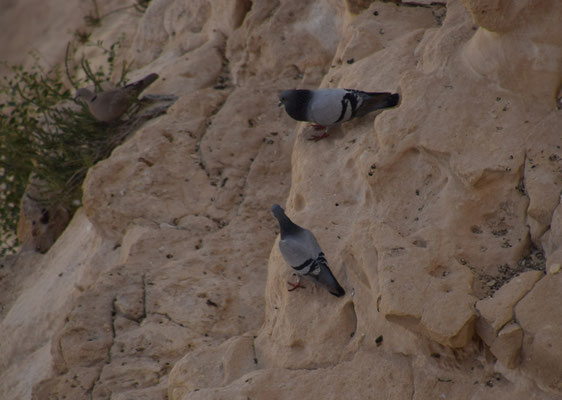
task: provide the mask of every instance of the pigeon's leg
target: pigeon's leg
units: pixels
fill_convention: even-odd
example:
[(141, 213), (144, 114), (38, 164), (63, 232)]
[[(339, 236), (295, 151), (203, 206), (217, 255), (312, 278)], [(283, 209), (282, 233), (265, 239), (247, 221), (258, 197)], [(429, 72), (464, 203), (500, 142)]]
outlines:
[(327, 130), (320, 135), (312, 135), (308, 140), (314, 141), (316, 142), (324, 138), (328, 137), (328, 135)]
[(328, 137), (328, 130), (326, 126), (317, 124), (313, 124), (310, 126), (312, 126), (314, 130), (319, 131), (323, 130), (324, 131), (322, 134), (318, 135), (313, 135), (307, 140), (311, 140), (316, 142), (324, 138)]
[(288, 290), (288, 291), (292, 291), (298, 288), (306, 288), (300, 283), (300, 279), (297, 275), (297, 281), (298, 282), (294, 283), (288, 281), (287, 283), (293, 288), (289, 289)]

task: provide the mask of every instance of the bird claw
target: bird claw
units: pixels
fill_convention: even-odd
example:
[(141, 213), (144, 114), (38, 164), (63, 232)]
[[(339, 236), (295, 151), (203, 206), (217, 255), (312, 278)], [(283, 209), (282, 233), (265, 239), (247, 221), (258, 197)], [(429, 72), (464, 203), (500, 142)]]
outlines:
[(324, 138), (328, 137), (328, 136), (327, 132), (324, 132), (320, 135), (313, 135), (307, 140), (310, 140), (316, 142)]
[(292, 291), (298, 288), (305, 288), (300, 282), (300, 280), (295, 283), (290, 282), (286, 282), (293, 288), (289, 289), (288, 290), (288, 291)]
[(328, 135), (327, 131), (327, 127), (323, 125), (317, 124), (311, 124), (311, 126), (315, 131), (319, 131), (323, 130), (324, 132), (320, 135), (312, 135), (308, 140), (314, 141), (316, 142), (322, 139), (327, 137)]

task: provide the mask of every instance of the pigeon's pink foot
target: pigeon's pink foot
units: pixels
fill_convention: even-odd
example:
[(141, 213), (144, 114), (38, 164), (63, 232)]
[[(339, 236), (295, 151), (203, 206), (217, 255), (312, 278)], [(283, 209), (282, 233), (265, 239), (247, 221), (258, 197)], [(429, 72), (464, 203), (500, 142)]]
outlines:
[(306, 288), (302, 285), (301, 284), (299, 279), (296, 283), (288, 282), (290, 281), (286, 282), (293, 288), (289, 289), (288, 290), (288, 291), (292, 291), (298, 288)]
[(314, 141), (316, 142), (324, 138), (328, 137), (328, 136), (327, 132), (324, 132), (320, 135), (312, 135), (308, 140)]
[(312, 124), (312, 127), (316, 130), (325, 130), (326, 128), (325, 126), (317, 124)]

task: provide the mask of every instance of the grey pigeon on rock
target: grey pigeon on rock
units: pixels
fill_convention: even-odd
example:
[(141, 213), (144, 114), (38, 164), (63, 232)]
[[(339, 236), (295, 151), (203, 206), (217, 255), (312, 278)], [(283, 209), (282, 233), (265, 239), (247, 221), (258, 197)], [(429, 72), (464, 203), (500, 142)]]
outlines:
[(335, 125), (349, 120), (356, 117), (361, 117), (373, 111), (396, 106), (400, 98), (399, 94), (394, 94), (387, 92), (367, 92), (356, 90), (332, 88), (312, 90), (301, 89), (286, 90), (280, 94), (280, 105), (283, 104), (287, 113), (295, 120), (313, 122), (315, 129), (326, 130), (321, 136), (313, 136), (313, 140), (318, 140), (327, 136), (327, 129)]
[(96, 93), (84, 88), (78, 89), (75, 95), (75, 99), (81, 99), (85, 100), (92, 114), (97, 121), (110, 122), (119, 119), (137, 99), (138, 95), (159, 77), (156, 73), (152, 73), (140, 80), (123, 87)]
[[(298, 275), (307, 277), (319, 283), (327, 288), (331, 294), (339, 297), (344, 295), (345, 291), (339, 284), (329, 268), (324, 254), (312, 232), (295, 224), (288, 218), (283, 209), (275, 203), (272, 207), (272, 212), (279, 222), (280, 230), (280, 236), (279, 247), (282, 255), (285, 260), (295, 271)], [(293, 287), (292, 291), (298, 287), (302, 287), (300, 281), (295, 284), (290, 283)]]

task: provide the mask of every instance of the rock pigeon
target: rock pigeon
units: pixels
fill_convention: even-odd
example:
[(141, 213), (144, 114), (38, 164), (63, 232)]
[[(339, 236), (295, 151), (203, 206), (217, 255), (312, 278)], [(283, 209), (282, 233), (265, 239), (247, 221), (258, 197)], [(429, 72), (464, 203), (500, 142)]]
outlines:
[[(275, 203), (272, 207), (272, 212), (279, 222), (281, 237), (279, 243), (279, 247), (282, 255), (285, 260), (298, 274), (312, 279), (324, 286), (335, 296), (339, 297), (344, 295), (345, 291), (339, 284), (329, 268), (324, 254), (312, 232), (295, 224), (288, 218), (283, 209)], [(293, 286), (293, 290), (300, 286), (300, 281), (295, 284), (289, 283)]]
[(327, 136), (327, 129), (335, 125), (349, 120), (356, 117), (361, 117), (373, 111), (396, 106), (400, 98), (399, 94), (394, 94), (387, 92), (367, 92), (356, 90), (332, 88), (314, 90), (298, 89), (292, 90), (286, 90), (280, 94), (280, 104), (284, 105), (286, 111), (294, 120), (313, 122), (314, 129), (321, 129), (326, 131), (320, 136), (313, 136), (313, 140), (318, 140)]
[(95, 93), (85, 88), (78, 89), (75, 95), (75, 99), (84, 99), (88, 105), (89, 109), (92, 114), (98, 121), (109, 122), (116, 120), (123, 115), (137, 98), (140, 93), (156, 80), (159, 76), (155, 73), (151, 73), (141, 80), (134, 82), (123, 87), (101, 92)]

